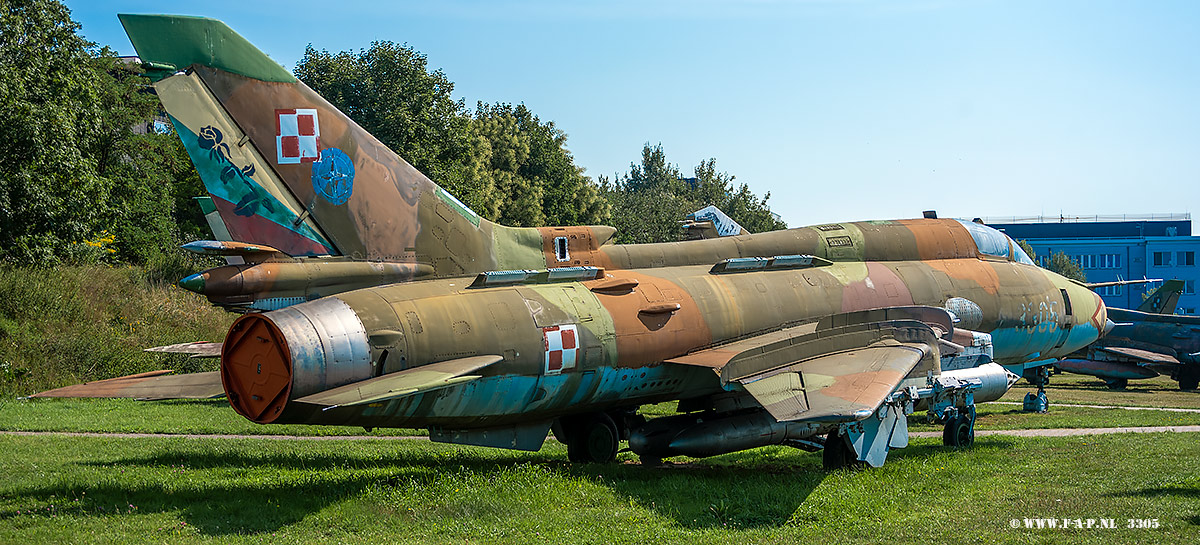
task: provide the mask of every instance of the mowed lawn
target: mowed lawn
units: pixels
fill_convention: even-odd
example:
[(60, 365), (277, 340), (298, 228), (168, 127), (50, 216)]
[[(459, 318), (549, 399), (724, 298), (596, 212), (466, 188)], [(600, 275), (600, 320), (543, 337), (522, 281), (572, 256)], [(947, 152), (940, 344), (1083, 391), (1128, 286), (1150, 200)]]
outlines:
[[(108, 438), (48, 436), (1, 436), (0, 543), (824, 543), (995, 543), (1195, 543), (1200, 537), (1200, 445), (1197, 434), (1166, 433), (1054, 438), (983, 437), (969, 450), (948, 450), (933, 440), (920, 440), (892, 454), (882, 469), (821, 471), (820, 456), (778, 446), (661, 468), (641, 467), (626, 453), (617, 464), (576, 466), (565, 462), (565, 448), (552, 440), (537, 454), (409, 441), (293, 440), (190, 438)], [(1113, 519), (1117, 529), (1013, 529), (1026, 518)], [(1129, 529), (1130, 520), (1156, 519), (1157, 528)]]
[[(677, 458), (668, 467), (644, 468), (627, 452), (615, 464), (583, 466), (567, 464), (565, 448), (553, 439), (537, 454), (382, 438), (362, 440), (290, 440), (165, 437), (139, 438), (0, 435), (0, 543), (697, 543), (918, 542), (981, 543), (1188, 543), (1200, 541), (1200, 433), (1160, 433), (1056, 438), (980, 437), (970, 450), (945, 449), (937, 439), (914, 439), (911, 447), (893, 452), (884, 468), (830, 472), (820, 469), (820, 455), (775, 446), (704, 460)], [(224, 401), (33, 400), (0, 401), (0, 430), (328, 436), (345, 435), (420, 435), (425, 431), (303, 426), (259, 426), (236, 415)], [(1127, 392), (1112, 392), (1090, 377), (1058, 375), (1050, 387), (1051, 413), (1029, 414), (1010, 404), (980, 405), (980, 429), (1138, 426), (1200, 424), (1200, 413), (1064, 407), (1053, 403), (1131, 405), (1200, 407), (1200, 393), (1179, 391), (1162, 378), (1133, 385)], [(1027, 518), (1111, 520), (1118, 528), (1066, 529), (1013, 529)], [(674, 404), (661, 404), (644, 410), (654, 416), (672, 413)], [(1017, 401), (1030, 389), (1023, 381), (1007, 396)], [(914, 429), (939, 429), (922, 425), (922, 412), (912, 418)], [(1158, 528), (1127, 528), (1140, 523)]]
[[(1120, 390), (1109, 390), (1102, 380), (1091, 376), (1063, 373), (1052, 376), (1046, 391), (1052, 406), (1057, 403), (1070, 404), (1189, 408), (1200, 408), (1200, 391), (1179, 391), (1178, 383), (1165, 376), (1160, 376), (1143, 380), (1130, 380), (1127, 388)], [(1003, 401), (1020, 402), (1027, 393), (1037, 390), (1026, 381), (1021, 379), (1002, 399)]]

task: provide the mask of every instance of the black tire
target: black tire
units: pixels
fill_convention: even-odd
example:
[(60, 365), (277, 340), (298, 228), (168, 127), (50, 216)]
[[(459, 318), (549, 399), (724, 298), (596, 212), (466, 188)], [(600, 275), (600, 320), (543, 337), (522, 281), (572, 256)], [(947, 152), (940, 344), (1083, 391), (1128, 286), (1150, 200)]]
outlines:
[(822, 455), (823, 468), (827, 470), (833, 470), (856, 466), (857, 460), (852, 449), (851, 449), (842, 435), (835, 429), (829, 433), (825, 441), (824, 449)]
[(568, 436), (568, 457), (570, 461), (578, 463), (606, 463), (614, 460), (619, 446), (619, 436), (617, 427), (611, 417), (603, 413), (595, 413), (569, 423), (563, 422), (566, 427), (565, 431)]
[(949, 419), (946, 423), (943, 434), (943, 442), (945, 446), (960, 448), (970, 447), (973, 443), (974, 434), (969, 417), (962, 415), (958, 415)]
[(944, 425), (943, 436), (943, 446), (957, 446), (957, 435), (956, 433), (958, 421), (960, 420), (959, 416), (956, 414), (947, 418), (947, 419)]
[(1200, 384), (1200, 369), (1197, 369), (1197, 364), (1191, 364), (1182, 368), (1179, 373), (1178, 379), (1180, 390), (1196, 390)]
[(1123, 390), (1127, 388), (1128, 384), (1128, 379), (1110, 379), (1105, 381), (1108, 389), (1115, 390)]

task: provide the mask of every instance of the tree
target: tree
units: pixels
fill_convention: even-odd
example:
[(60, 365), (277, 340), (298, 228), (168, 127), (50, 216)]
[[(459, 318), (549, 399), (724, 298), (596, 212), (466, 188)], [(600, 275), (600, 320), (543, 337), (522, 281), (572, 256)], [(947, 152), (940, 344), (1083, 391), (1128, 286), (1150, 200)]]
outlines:
[(75, 34), (80, 25), (71, 20), (64, 5), (47, 0), (8, 0), (0, 19), (0, 135), (0, 218), (0, 254), (5, 261), (28, 262), (51, 261), (62, 255), (61, 248), (86, 239), (95, 232), (101, 212), (94, 203), (106, 200), (110, 184), (95, 172), (96, 158), (89, 153), (99, 145), (96, 128), (102, 125), (102, 104), (98, 90), (99, 78), (92, 64), (91, 44)]
[(180, 198), (200, 194), (200, 182), (176, 137), (145, 130), (161, 107), (138, 66), (119, 60), (108, 47), (100, 48), (77, 35), (79, 27), (63, 4), (47, 0), (11, 0), (0, 13), (0, 131), (5, 135), (0, 144), (0, 260), (18, 263), (52, 263), (64, 259), (84, 260), (102, 255), (108, 259), (144, 263), (172, 249), (178, 239), (181, 224), (194, 234), (203, 220), (197, 206)]
[(451, 190), (461, 177), (469, 151), (467, 110), (463, 102), (452, 99), (454, 85), (441, 70), (428, 71), (426, 56), (409, 46), (387, 41), (374, 41), (368, 49), (331, 53), (308, 46), (293, 74), (424, 174)]
[(604, 195), (614, 211), (612, 221), (617, 230), (617, 241), (623, 243), (638, 243), (676, 241), (681, 240), (683, 235), (680, 223), (687, 214), (709, 205), (715, 205), (750, 232), (761, 232), (786, 228), (786, 224), (772, 214), (767, 204), (769, 193), (760, 199), (744, 184), (734, 187), (734, 175), (717, 170), (715, 159), (704, 160), (694, 168), (694, 178), (685, 178), (677, 165), (668, 162), (661, 144), (651, 147), (648, 143), (643, 146), (641, 163), (631, 163), (629, 171), (615, 181), (601, 176), (600, 183)]
[[(1062, 276), (1082, 282), (1086, 282), (1086, 274), (1075, 260), (1072, 259), (1063, 252), (1052, 252), (1045, 268)], [(1037, 261), (1037, 255), (1033, 248), (1024, 240), (1020, 240), (1016, 242), (1036, 264)]]
[(608, 217), (607, 202), (600, 198), (598, 187), (574, 163), (571, 154), (565, 149), (566, 135), (551, 122), (542, 122), (523, 105), (479, 103), (473, 113), (452, 98), (453, 84), (441, 70), (429, 71), (425, 55), (408, 46), (380, 40), (364, 51), (331, 53), (308, 47), (294, 74), (380, 140), (380, 141), (485, 218), (512, 226), (570, 225), (605, 222)]

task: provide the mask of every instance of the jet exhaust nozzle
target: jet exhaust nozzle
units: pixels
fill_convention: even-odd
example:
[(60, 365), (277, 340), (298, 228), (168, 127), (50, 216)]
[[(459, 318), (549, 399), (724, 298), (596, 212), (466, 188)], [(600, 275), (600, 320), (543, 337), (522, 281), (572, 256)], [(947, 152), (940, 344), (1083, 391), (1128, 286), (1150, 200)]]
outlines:
[(364, 327), (357, 315), (344, 301), (334, 296), (266, 313), (247, 314), (233, 323), (223, 346), (221, 360), (221, 377), (228, 399), (235, 410), (250, 420), (260, 423), (280, 422), (290, 401), (314, 393), (371, 377), (373, 373), (370, 348)]

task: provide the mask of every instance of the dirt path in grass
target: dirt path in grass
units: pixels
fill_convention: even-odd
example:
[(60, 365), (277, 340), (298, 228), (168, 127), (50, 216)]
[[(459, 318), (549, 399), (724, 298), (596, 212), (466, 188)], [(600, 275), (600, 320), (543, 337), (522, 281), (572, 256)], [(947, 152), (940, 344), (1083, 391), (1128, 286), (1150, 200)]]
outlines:
[[(105, 433), (89, 432), (23, 431), (0, 431), (0, 435), (31, 436), (51, 436), (122, 438), (178, 438), (201, 439), (257, 439), (298, 441), (303, 440), (325, 441), (332, 440), (428, 440), (428, 436), (306, 436), (272, 435), (200, 434)], [(1026, 437), (1054, 437), (1103, 434), (1173, 432), (1200, 433), (1200, 425), (1186, 425), (1182, 426), (1159, 426), (1137, 427), (1036, 429), (1016, 430), (976, 430), (976, 436), (998, 435)], [(931, 431), (927, 432), (910, 432), (910, 437), (927, 438), (941, 437), (942, 431)]]
[[(1086, 428), (1035, 429), (1013, 430), (976, 430), (976, 436), (998, 435), (1026, 437), (1061, 437), (1066, 436), (1131, 433), (1178, 432), (1200, 432), (1200, 425), (1187, 425), (1183, 426), (1158, 426), (1136, 427)], [(943, 432), (939, 431), (931, 432), (910, 432), (910, 437), (920, 437), (924, 438), (941, 437)]]
[[(1194, 408), (1147, 407), (1137, 406), (1094, 405), (1082, 404), (1077, 404), (1055, 403), (1051, 402), (1051, 408), (1058, 407), (1086, 408), (1103, 409), (1147, 410), (1154, 411), (1182, 412), (1187, 413), (1200, 413), (1200, 409)], [(1023, 402), (993, 401), (988, 403), (1000, 404), (1007, 405), (1023, 405)]]

